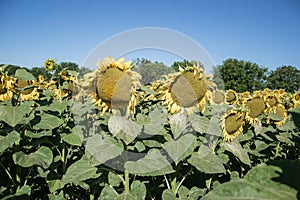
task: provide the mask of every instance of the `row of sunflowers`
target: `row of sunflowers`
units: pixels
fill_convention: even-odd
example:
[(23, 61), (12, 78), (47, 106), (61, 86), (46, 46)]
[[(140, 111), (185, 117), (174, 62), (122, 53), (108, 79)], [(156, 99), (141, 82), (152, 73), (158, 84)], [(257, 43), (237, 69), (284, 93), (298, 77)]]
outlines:
[[(284, 124), (288, 118), (288, 109), (294, 108), (300, 105), (300, 91), (293, 94), (287, 93), (284, 89), (274, 90), (266, 89), (259, 91), (238, 93), (232, 90), (225, 91), (218, 88), (211, 80), (212, 76), (205, 74), (204, 69), (198, 65), (192, 66), (183, 66), (179, 68), (179, 72), (170, 74), (154, 82), (151, 85), (141, 86), (150, 90), (139, 90), (141, 76), (136, 72), (131, 69), (135, 66), (129, 61), (125, 63), (124, 58), (118, 60), (108, 57), (103, 61), (99, 61), (97, 69), (90, 73), (85, 74), (82, 79), (77, 80), (76, 73), (70, 73), (66, 70), (59, 72), (57, 77), (50, 80), (45, 80), (41, 74), (36, 81), (34, 77), (30, 80), (23, 80), (19, 78), (7, 76), (2, 68), (0, 76), (0, 101), (12, 101), (14, 94), (19, 101), (30, 101), (39, 99), (40, 90), (50, 89), (53, 93), (54, 100), (69, 99), (73, 97), (74, 100), (81, 101), (91, 100), (101, 113), (110, 112), (115, 113), (119, 111), (127, 115), (136, 113), (136, 105), (142, 101), (152, 101), (159, 105), (166, 106), (167, 110), (172, 114), (185, 111), (189, 114), (197, 112), (203, 113), (208, 105), (223, 105), (227, 107), (227, 111), (222, 118), (220, 125), (223, 131), (223, 137), (225, 141), (230, 141), (243, 131), (243, 126), (247, 123), (254, 126), (258, 123), (274, 124), (279, 127)], [(55, 60), (49, 59), (44, 63), (46, 68), (50, 71), (54, 71), (57, 65)]]

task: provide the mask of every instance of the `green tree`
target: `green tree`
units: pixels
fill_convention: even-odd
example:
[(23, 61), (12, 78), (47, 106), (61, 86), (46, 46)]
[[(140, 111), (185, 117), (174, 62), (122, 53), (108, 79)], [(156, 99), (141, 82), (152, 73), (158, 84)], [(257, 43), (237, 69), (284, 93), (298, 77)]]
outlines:
[(43, 76), (45, 80), (50, 80), (52, 76), (46, 69), (47, 68), (41, 67), (34, 67), (30, 69), (29, 70), (31, 74), (33, 74), (36, 78), (40, 77), (38, 76), (41, 75)]
[(146, 85), (156, 80), (160, 79), (162, 75), (165, 75), (174, 72), (173, 68), (171, 68), (167, 66), (162, 63), (154, 62), (155, 63), (144, 62), (146, 63), (142, 63), (139, 67), (133, 69), (137, 72), (141, 74), (142, 78), (141, 83), (144, 85)]
[(171, 66), (175, 71), (179, 71), (179, 67), (193, 66), (196, 62), (197, 61), (189, 61), (185, 59), (182, 61), (175, 61)]
[(295, 67), (288, 65), (290, 66), (286, 66), (284, 65), (282, 66), (277, 68), (277, 69), (270, 72), (267, 78), (267, 87), (269, 87), (271, 89), (280, 89), (280, 88), (284, 89), (288, 92), (294, 92), (299, 90), (300, 88), (300, 70), (299, 70)]
[(230, 58), (224, 61), (222, 65), (216, 67), (214, 71), (214, 81), (219, 82), (222, 80), (224, 83), (225, 90), (232, 89), (238, 92), (250, 91), (251, 92), (265, 88), (266, 84), (266, 74), (268, 69), (263, 67), (259, 66), (255, 63), (248, 61), (239, 60)]

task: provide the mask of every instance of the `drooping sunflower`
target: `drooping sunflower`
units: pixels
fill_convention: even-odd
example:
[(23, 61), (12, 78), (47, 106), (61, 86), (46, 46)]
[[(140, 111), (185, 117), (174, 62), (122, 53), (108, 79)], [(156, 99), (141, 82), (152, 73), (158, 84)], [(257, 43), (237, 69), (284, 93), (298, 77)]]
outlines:
[(163, 104), (167, 105), (168, 111), (173, 114), (180, 111), (184, 109), (189, 113), (194, 113), (192, 112), (196, 111), (199, 107), (202, 112), (205, 110), (206, 102), (211, 100), (211, 92), (208, 90), (211, 88), (216, 88), (213, 82), (209, 80), (209, 76), (205, 74), (203, 69), (199, 65), (190, 66), (185, 68), (180, 68), (180, 71), (175, 73), (169, 74), (163, 85), (159, 88), (162, 95), (162, 100)]
[(295, 107), (300, 105), (300, 91), (296, 92), (293, 96), (292, 99), (294, 106)]
[(256, 94), (249, 98), (244, 100), (243, 105), (248, 110), (246, 113), (246, 119), (251, 125), (255, 125), (259, 120), (258, 117), (264, 113), (265, 113), (266, 108), (266, 104), (265, 103), (262, 95), (258, 94)]
[(12, 99), (13, 95), (12, 88), (13, 90), (13, 79), (9, 77), (3, 76), (5, 75), (0, 75), (0, 101), (8, 101)]
[(237, 102), (238, 101), (238, 97), (237, 93), (233, 90), (230, 89), (226, 91), (226, 103), (230, 105), (231, 105)]
[(243, 127), (245, 123), (245, 113), (243, 112), (238, 111), (234, 110), (229, 110), (222, 118), (221, 124), (223, 136), (224, 140), (228, 142), (232, 141), (237, 135), (243, 132)]
[(236, 102), (238, 105), (242, 105), (242, 104), (245, 99), (249, 99), (251, 97), (251, 93), (248, 91), (244, 91), (246, 92), (238, 93), (238, 101)]
[(271, 108), (270, 113), (274, 113), (281, 117), (282, 119), (280, 120), (276, 120), (270, 118), (272, 117), (268, 116), (266, 122), (268, 124), (270, 124), (272, 122), (278, 126), (280, 126), (284, 124), (288, 118), (288, 114), (286, 109), (285, 108), (282, 104), (279, 104)]
[(212, 94), (212, 103), (215, 104), (221, 104), (225, 103), (226, 97), (226, 93), (225, 95), (224, 91), (217, 89), (213, 91)]
[(141, 76), (138, 73), (131, 70), (132, 66), (131, 61), (125, 62), (124, 58), (117, 60), (107, 56), (104, 60), (97, 63), (98, 69), (90, 73), (87, 73), (81, 81), (82, 90), (84, 94), (88, 96), (98, 108), (102, 113), (104, 113), (109, 110), (110, 111), (115, 112), (119, 110), (123, 113), (129, 114), (130, 112), (134, 113), (137, 102), (137, 94), (136, 90), (140, 83)]
[(31, 80), (23, 80), (17, 79), (15, 84), (17, 93), (20, 95), (20, 100), (23, 101), (28, 101), (35, 100), (39, 98), (39, 93), (37, 89), (37, 83), (35, 81)]
[(268, 109), (270, 109), (275, 106), (279, 104), (280, 102), (280, 101), (277, 95), (273, 94), (275, 93), (271, 91), (269, 93), (264, 95), (264, 100), (266, 105)]

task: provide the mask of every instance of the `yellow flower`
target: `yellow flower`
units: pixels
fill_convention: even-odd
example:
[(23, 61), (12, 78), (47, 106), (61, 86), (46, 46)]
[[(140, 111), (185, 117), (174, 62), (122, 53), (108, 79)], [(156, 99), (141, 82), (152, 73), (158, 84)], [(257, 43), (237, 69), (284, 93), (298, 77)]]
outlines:
[(0, 75), (0, 101), (7, 101), (11, 100), (13, 96), (13, 92), (12, 92), (14, 85), (13, 87), (14, 81), (12, 78), (2, 75)]
[(295, 107), (300, 105), (300, 91), (299, 91), (294, 94), (292, 99), (294, 106)]
[(53, 59), (49, 59), (45, 61), (44, 64), (44, 65), (47, 70), (51, 70), (50, 71), (55, 69), (57, 65), (56, 62), (57, 61)]
[(230, 89), (226, 91), (226, 100), (227, 104), (231, 105), (237, 102), (238, 101), (238, 97), (237, 93), (233, 90)]
[[(104, 61), (99, 61), (98, 64), (99, 67), (93, 72), (86, 74), (79, 84), (82, 86), (83, 95), (87, 95), (99, 109), (103, 113), (109, 110), (115, 113), (118, 109), (127, 114), (135, 112), (135, 107), (137, 103), (137, 94), (136, 90), (140, 83), (141, 76), (138, 73), (131, 70), (133, 66), (130, 61), (128, 62), (124, 62), (124, 58), (118, 59), (120, 60), (115, 60), (111, 57), (107, 57)], [(77, 95), (82, 95), (80, 93)]]
[(213, 94), (212, 97), (213, 95), (212, 102), (214, 104), (223, 104), (225, 102), (226, 96), (224, 92), (221, 90), (217, 89), (215, 90), (214, 90), (212, 94)]
[(288, 118), (288, 114), (286, 109), (285, 108), (282, 104), (279, 104), (271, 108), (270, 113), (274, 113), (281, 117), (283, 119), (281, 120), (277, 120), (279, 121), (273, 120), (271, 119), (269, 115), (267, 118), (266, 123), (269, 124), (272, 122), (278, 126), (280, 126), (284, 124)]
[(266, 106), (263, 97), (259, 94), (254, 95), (254, 96), (244, 100), (243, 105), (244, 107), (248, 109), (248, 110), (246, 113), (246, 119), (251, 125), (255, 125), (259, 120), (258, 117), (265, 112)]
[(272, 91), (268, 92), (270, 93), (264, 95), (264, 99), (265, 103), (268, 108), (269, 109), (279, 104), (280, 102), (280, 101), (277, 95)]
[[(39, 98), (39, 93), (36, 86), (37, 85), (35, 81), (29, 80), (22, 80), (18, 79), (16, 82), (17, 92), (18, 92), (20, 96), (20, 100), (23, 101), (28, 101), (35, 100)], [(28, 87), (30, 88), (27, 88)]]
[(199, 107), (202, 112), (205, 110), (206, 102), (211, 100), (211, 92), (209, 91), (210, 87), (216, 87), (209, 79), (208, 81), (209, 76), (205, 75), (202, 68), (198, 66), (191, 66), (181, 70), (180, 72), (169, 74), (166, 79), (164, 84), (159, 88), (161, 95), (162, 93), (162, 98), (163, 104), (167, 105), (167, 108), (170, 113), (175, 113), (180, 111), (184, 109), (189, 113), (194, 113), (192, 112), (196, 111)]
[(222, 118), (221, 126), (222, 128), (223, 137), (226, 142), (230, 142), (231, 141), (239, 134), (243, 132), (243, 126), (245, 122), (245, 113), (243, 112), (232, 110), (228, 111)]

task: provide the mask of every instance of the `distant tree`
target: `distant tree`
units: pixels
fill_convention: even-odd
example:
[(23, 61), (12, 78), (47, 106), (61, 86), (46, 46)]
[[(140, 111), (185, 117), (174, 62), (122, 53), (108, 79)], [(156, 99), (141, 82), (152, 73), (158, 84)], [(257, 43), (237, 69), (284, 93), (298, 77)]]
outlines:
[(179, 67), (194, 66), (192, 65), (196, 64), (196, 61), (189, 61), (185, 59), (182, 61), (175, 61), (171, 66), (175, 71), (179, 71)]
[(38, 76), (41, 75), (43, 76), (45, 80), (50, 80), (52, 75), (45, 69), (47, 68), (41, 67), (34, 67), (28, 70), (30, 71), (28, 72), (32, 73), (36, 78), (40, 77)]
[(71, 62), (61, 62), (59, 65), (59, 70), (57, 71), (60, 71), (64, 69), (69, 70), (75, 71), (79, 72), (79, 65), (75, 63)]
[(17, 70), (22, 68), (20, 66), (8, 64), (8, 65), (4, 64), (0, 64), (0, 66), (5, 66), (6, 65), (6, 69), (7, 75), (11, 76), (15, 76), (14, 75), (16, 71)]
[(165, 75), (174, 72), (173, 68), (171, 68), (167, 66), (162, 63), (158, 63), (158, 62), (153, 63), (145, 62), (147, 63), (143, 63), (138, 67), (133, 70), (141, 74), (142, 78), (141, 83), (144, 85), (146, 85), (156, 80), (160, 79), (162, 75)]
[(300, 88), (300, 69), (299, 71), (296, 67), (290, 66), (280, 66), (282, 67), (278, 67), (277, 69), (270, 72), (267, 78), (267, 87), (269, 87), (271, 89), (280, 89), (280, 88), (284, 89), (288, 92), (294, 92), (299, 90)]
[(223, 81), (226, 90), (232, 89), (238, 92), (250, 91), (251, 92), (255, 90), (259, 90), (265, 88), (266, 84), (266, 75), (268, 68), (260, 67), (256, 64), (248, 61), (239, 60), (230, 58), (224, 61), (222, 65), (216, 67), (214, 71), (215, 81), (220, 81), (220, 77)]

